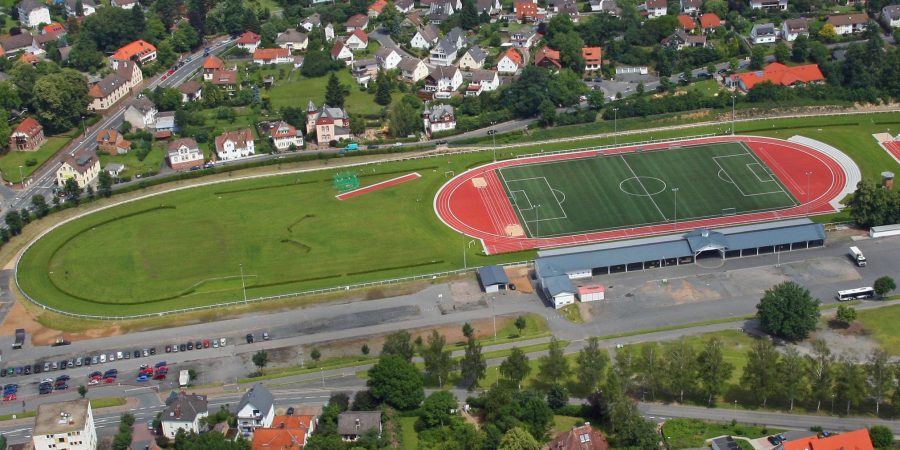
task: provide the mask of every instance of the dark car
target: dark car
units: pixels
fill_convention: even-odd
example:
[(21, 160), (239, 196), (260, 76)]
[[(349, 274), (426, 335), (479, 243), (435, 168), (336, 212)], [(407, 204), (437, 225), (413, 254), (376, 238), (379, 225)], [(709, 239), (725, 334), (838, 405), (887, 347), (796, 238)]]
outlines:
[(371, 144), (367, 146), (367, 149), (377, 149), (379, 145)]
[(193, 350), (194, 346), (193, 342), (189, 342), (186, 344), (187, 350)]
[(68, 389), (68, 385), (66, 384), (57, 384), (55, 388), (57, 390), (64, 390)]
[(32, 370), (31, 366), (25, 366), (23, 371), (25, 375), (27, 375), (31, 374)]
[(178, 347), (180, 352), (181, 350), (182, 352), (187, 350), (187, 348), (185, 344), (180, 344)]
[(57, 382), (62, 381), (67, 381), (71, 379), (72, 378), (68, 375), (63, 374), (63, 375), (58, 376), (56, 379)]
[(0, 377), (6, 377), (7, 375), (7, 371), (6, 369), (2, 369), (1, 371), (0, 369)]
[(88, 366), (92, 365), (92, 360), (91, 356), (87, 355), (83, 357), (83, 362), (84, 366)]
[(42, 372), (43, 371), (43, 367), (42, 364), (38, 363), (35, 363), (33, 366), (32, 371), (33, 369), (33, 373), (38, 374)]
[(156, 353), (156, 349), (155, 347), (151, 347), (149, 350), (149, 354), (151, 355), (155, 355)]
[(197, 341), (194, 343), (194, 347), (197, 349), (201, 349), (203, 348), (203, 344), (202, 341)]
[(249, 344), (254, 342), (254, 340), (253, 335), (248, 333), (246, 336), (246, 342)]
[(43, 385), (39, 387), (39, 394), (41, 395), (45, 395), (51, 393), (53, 389), (53, 387), (48, 385)]
[(154, 365), (155, 368), (159, 368), (167, 366), (167, 365), (166, 361), (160, 361)]
[(287, 407), (286, 414), (287, 416), (291, 416), (294, 415), (295, 410), (294, 407), (289, 407), (288, 409)]

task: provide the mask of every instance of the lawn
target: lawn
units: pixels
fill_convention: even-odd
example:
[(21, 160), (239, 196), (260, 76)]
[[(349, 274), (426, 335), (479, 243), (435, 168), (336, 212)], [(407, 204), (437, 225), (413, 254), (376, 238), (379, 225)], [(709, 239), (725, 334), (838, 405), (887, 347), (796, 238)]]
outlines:
[(125, 170), (121, 176), (129, 176), (133, 177), (138, 174), (154, 173), (159, 171), (162, 164), (166, 156), (166, 142), (157, 141), (152, 144), (151, 150), (142, 161), (138, 159), (138, 151), (134, 149), (123, 155), (114, 155), (100, 154), (101, 165), (105, 167), (110, 163), (117, 163), (124, 164)]
[[(305, 109), (311, 99), (319, 108), (324, 101), (327, 83), (330, 77), (329, 75), (310, 79), (294, 72), (291, 81), (279, 81), (268, 93), (272, 105), (276, 110), (285, 107), (299, 107)], [(349, 93), (345, 101), (345, 107), (348, 113), (353, 114), (374, 115), (379, 113), (383, 107), (374, 102), (374, 95), (360, 90), (349, 71), (342, 70), (337, 73), (338, 78), (342, 84), (348, 88)]]
[(877, 309), (858, 311), (858, 319), (870, 333), (869, 337), (873, 339), (880, 344), (883, 349), (895, 356), (900, 355), (900, 335), (897, 331), (897, 324), (900, 323), (900, 305), (896, 305)]
[(797, 202), (765, 165), (743, 143), (727, 142), (667, 150), (587, 157), (505, 167), (498, 170), (503, 186), (528, 237), (548, 237), (574, 234), (719, 216), (726, 210), (732, 210), (734, 214), (771, 210), (794, 206)]
[(705, 96), (712, 96), (720, 90), (720, 87), (716, 80), (710, 79), (699, 81), (692, 83), (686, 87), (687, 91), (694, 92), (694, 91), (699, 92)]
[(706, 446), (706, 440), (725, 435), (738, 436), (754, 439), (784, 431), (777, 429), (768, 429), (760, 426), (740, 424), (740, 423), (734, 425), (714, 422), (710, 422), (694, 419), (668, 419), (663, 426), (663, 436), (669, 448), (677, 449), (688, 448), (702, 448)]
[(585, 423), (584, 418), (568, 416), (554, 415), (553, 419), (553, 423), (551, 431), (551, 435), (555, 436), (559, 434), (570, 430), (574, 427)]
[(399, 417), (401, 450), (414, 450), (418, 449), (418, 434), (415, 429), (415, 424), (418, 419), (417, 417)]
[[(69, 311), (93, 314), (139, 314), (243, 299), (241, 268), (248, 298), (461, 268), (463, 263), (459, 249), (467, 240), (438, 222), (431, 204), (437, 189), (446, 182), (445, 171), (458, 173), (492, 159), (490, 151), (486, 152), (359, 167), (362, 186), (415, 171), (423, 178), (342, 202), (335, 199), (331, 181), (334, 170), (234, 182), (174, 192), (104, 210), (66, 224), (41, 239), (22, 257), (17, 278), (24, 292), (49, 306)], [(900, 118), (898, 113), (853, 118), (852, 126), (846, 117), (819, 117), (755, 123), (756, 133), (783, 138), (800, 133), (838, 146), (859, 162), (865, 176), (874, 178), (881, 170), (900, 170), (871, 138), (871, 133), (886, 129), (884, 122)], [(469, 266), (528, 259), (534, 254), (527, 252), (486, 257), (473, 247), (466, 250)], [(586, 141), (498, 151), (502, 158), (521, 153), (589, 145)], [(698, 128), (656, 133), (656, 137), (696, 135), (711, 130)], [(692, 211), (679, 200), (679, 218)], [(517, 333), (511, 329), (497, 332), (504, 336)], [(829, 120), (841, 126), (828, 127)]]
[[(22, 174), (27, 178), (42, 164), (49, 159), (70, 141), (72, 137), (64, 136), (51, 136), (36, 152), (9, 151), (7, 154), (0, 157), (0, 171), (4, 180), (13, 183), (17, 183), (21, 182), (19, 167), (22, 166)], [(30, 159), (34, 159), (37, 163), (29, 166), (25, 163)]]

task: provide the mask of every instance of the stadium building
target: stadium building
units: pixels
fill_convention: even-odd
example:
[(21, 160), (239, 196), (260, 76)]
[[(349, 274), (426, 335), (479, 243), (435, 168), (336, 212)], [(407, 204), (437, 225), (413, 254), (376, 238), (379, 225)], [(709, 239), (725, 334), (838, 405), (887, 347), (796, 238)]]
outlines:
[(573, 303), (578, 287), (574, 280), (609, 274), (638, 271), (674, 265), (692, 264), (700, 260), (721, 260), (811, 248), (823, 246), (825, 241), (824, 227), (807, 219), (796, 219), (766, 223), (731, 227), (714, 230), (702, 228), (693, 230), (681, 235), (671, 235), (539, 251), (535, 263), (536, 291), (541, 292), (557, 308)]

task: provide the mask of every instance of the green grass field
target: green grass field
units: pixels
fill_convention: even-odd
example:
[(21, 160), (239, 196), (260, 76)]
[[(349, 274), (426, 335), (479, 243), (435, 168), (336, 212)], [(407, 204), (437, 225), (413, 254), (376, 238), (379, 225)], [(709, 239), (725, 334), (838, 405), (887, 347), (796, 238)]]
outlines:
[[(21, 181), (19, 167), (22, 166), (22, 174), (26, 179), (43, 163), (50, 158), (71, 140), (71, 137), (63, 136), (51, 136), (36, 152), (11, 151), (0, 157), (0, 173), (2, 173), (2, 178), (8, 182), (17, 183)], [(26, 161), (34, 159), (37, 163), (30, 166), (26, 165)]]
[(502, 183), (518, 217), (529, 237), (548, 237), (686, 220), (785, 208), (798, 204), (766, 166), (743, 143), (720, 143), (666, 150), (591, 157), (507, 167), (498, 170)]
[(871, 333), (870, 337), (881, 345), (882, 348), (892, 355), (900, 355), (900, 336), (897, 332), (897, 323), (900, 323), (900, 305), (898, 305), (870, 310), (858, 311), (858, 320), (862, 322), (865, 329)]
[[(272, 106), (278, 109), (285, 107), (300, 107), (305, 109), (308, 102), (312, 100), (318, 108), (324, 102), (326, 87), (330, 76), (311, 78), (304, 77), (297, 71), (291, 75), (291, 80), (278, 82), (268, 93)], [(349, 88), (349, 94), (346, 98), (345, 109), (351, 114), (375, 115), (384, 107), (374, 102), (374, 95), (360, 90), (357, 84), (348, 71), (338, 71), (336, 75), (343, 85)], [(393, 93), (394, 100), (398, 99), (403, 95), (400, 93)]]

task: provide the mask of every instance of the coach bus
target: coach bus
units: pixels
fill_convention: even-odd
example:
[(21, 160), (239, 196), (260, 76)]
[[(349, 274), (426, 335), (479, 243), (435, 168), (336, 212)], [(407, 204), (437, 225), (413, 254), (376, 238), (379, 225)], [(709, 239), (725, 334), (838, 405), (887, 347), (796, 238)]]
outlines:
[(859, 299), (870, 299), (875, 297), (875, 290), (871, 287), (862, 287), (853, 289), (845, 290), (839, 290), (836, 297), (838, 301), (845, 301)]

